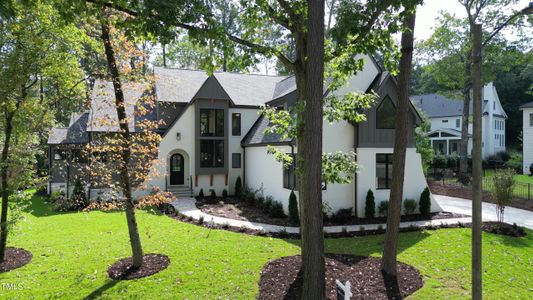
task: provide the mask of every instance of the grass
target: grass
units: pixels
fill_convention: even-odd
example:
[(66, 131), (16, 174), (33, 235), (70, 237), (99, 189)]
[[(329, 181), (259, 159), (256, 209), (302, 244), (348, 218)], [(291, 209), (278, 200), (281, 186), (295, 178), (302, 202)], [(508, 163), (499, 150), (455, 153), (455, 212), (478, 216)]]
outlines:
[[(138, 221), (145, 253), (160, 253), (168, 255), (171, 261), (169, 268), (153, 276), (133, 281), (114, 281), (107, 278), (107, 267), (119, 259), (130, 255), (125, 216), (123, 212), (55, 213), (37, 197), (33, 197), (31, 206), (32, 210), (25, 213), (25, 220), (20, 222), (18, 230), (11, 235), (8, 242), (10, 246), (25, 248), (33, 253), (33, 260), (26, 266), (0, 275), (0, 283), (16, 284), (18, 290), (0, 290), (0, 298), (23, 299), (69, 298), (166, 299), (254, 299), (258, 291), (257, 284), (262, 266), (269, 260), (299, 253), (299, 241), (257, 237), (220, 230), (209, 230), (205, 228), (176, 221), (152, 211), (137, 211)], [(399, 260), (414, 265), (423, 273), (425, 286), (410, 298), (415, 299), (468, 299), (470, 282), (470, 231), (466, 229), (443, 229), (435, 231), (402, 233), (400, 240)], [(521, 238), (505, 237), (484, 233), (484, 294), (487, 299), (518, 298), (530, 298), (533, 294), (531, 279), (533, 272), (533, 232), (528, 230), (528, 236)], [(335, 239), (326, 239), (326, 249), (330, 252), (379, 256), (382, 248), (383, 235)]]
[[(515, 182), (528, 183), (533, 184), (533, 176), (530, 176), (526, 174), (518, 174), (514, 175)], [(488, 169), (490, 170), (485, 170), (484, 175), (484, 177), (488, 177), (492, 176), (493, 170), (492, 170)]]

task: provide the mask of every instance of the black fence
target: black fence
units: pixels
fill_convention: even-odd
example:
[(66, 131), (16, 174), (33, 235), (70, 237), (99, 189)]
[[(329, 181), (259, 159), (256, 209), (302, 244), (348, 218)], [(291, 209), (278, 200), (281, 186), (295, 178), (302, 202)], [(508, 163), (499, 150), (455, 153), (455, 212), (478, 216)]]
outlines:
[[(454, 186), (466, 188), (471, 188), (471, 185), (469, 183), (465, 184), (466, 183), (459, 181), (458, 170), (454, 169), (442, 168), (429, 168), (427, 176), (428, 180), (441, 183), (443, 185)], [(513, 193), (514, 197), (530, 200), (533, 200), (533, 184), (517, 181), (515, 181)], [(483, 171), (482, 190), (489, 192), (494, 192), (494, 184), (493, 179), (491, 175), (494, 169), (484, 169)]]

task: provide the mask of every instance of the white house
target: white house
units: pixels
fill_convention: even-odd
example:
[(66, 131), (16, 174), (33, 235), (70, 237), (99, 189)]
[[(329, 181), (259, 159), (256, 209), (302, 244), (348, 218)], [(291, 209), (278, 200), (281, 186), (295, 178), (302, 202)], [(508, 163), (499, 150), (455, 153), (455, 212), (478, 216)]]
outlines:
[[(212, 189), (220, 196), (224, 188), (233, 195), (236, 180), (240, 176), (246, 185), (253, 189), (261, 189), (265, 196), (270, 195), (283, 204), (286, 211), (291, 190), (296, 189), (294, 167), (286, 168), (271, 155), (267, 153), (267, 146), (271, 145), (291, 154), (297, 153), (298, 149), (296, 141), (264, 133), (270, 121), (259, 114), (260, 106), (265, 105), (286, 109), (296, 103), (295, 77), (283, 77), (217, 72), (210, 76), (202, 71), (175, 69), (155, 68), (155, 93), (157, 104), (153, 117), (165, 120), (167, 125), (160, 128), (163, 139), (159, 146), (157, 170), (145, 185), (174, 192), (178, 196), (197, 195), (202, 188), (206, 195)], [(398, 89), (396, 79), (378, 66), (372, 58), (365, 56), (365, 68), (350, 80), (348, 85), (339, 90), (340, 94), (352, 91), (375, 91), (379, 96), (377, 104), (366, 112), (368, 121), (358, 124), (344, 121), (331, 124), (324, 121), (323, 152), (354, 151), (357, 155), (359, 170), (352, 183), (346, 184), (326, 183), (323, 192), (323, 200), (327, 202), (334, 212), (340, 209), (351, 208), (360, 216), (364, 215), (365, 198), (368, 190), (373, 190), (377, 203), (389, 199), (392, 169), (395, 117)], [(404, 197), (418, 199), (427, 185), (422, 168), (421, 157), (416, 151), (413, 134), (414, 129), (409, 133), (405, 173)], [(75, 124), (85, 122), (79, 118), (66, 129), (54, 129), (49, 139), (51, 158), (68, 144), (87, 143), (95, 132), (89, 127)], [(65, 188), (65, 174), (59, 170), (62, 162), (61, 155), (51, 161), (50, 190)], [(112, 98), (112, 85), (108, 82), (98, 82), (96, 88), (107, 89)], [(415, 108), (411, 107), (412, 124), (418, 123), (420, 119)], [(68, 134), (77, 128), (89, 136)], [(435, 211), (441, 210), (434, 200), (431, 207)], [(95, 91), (94, 101), (100, 101)], [(87, 113), (88, 123), (92, 115)], [(128, 97), (135, 97), (133, 92)], [(84, 140), (76, 140), (77, 136)]]
[[(449, 155), (453, 153), (459, 153), (462, 123), (463, 105), (463, 100), (450, 99), (438, 94), (425, 94), (421, 95), (410, 96), (413, 104), (425, 114), (429, 119), (431, 123), (431, 131), (428, 133), (432, 147), (438, 152), (445, 155)], [(482, 142), (482, 157), (485, 158), (489, 156), (506, 150), (505, 141), (505, 124), (507, 116), (501, 104), (495, 87), (492, 82), (484, 86), (483, 91)], [(468, 141), (468, 155), (470, 155), (472, 150), (472, 122), (470, 121), (468, 127), (469, 140)], [(470, 119), (473, 112), (472, 103), (471, 101), (469, 111)]]
[(521, 106), (520, 108), (523, 112), (523, 174), (533, 174), (530, 171), (530, 167), (533, 163), (533, 102), (531, 102)]

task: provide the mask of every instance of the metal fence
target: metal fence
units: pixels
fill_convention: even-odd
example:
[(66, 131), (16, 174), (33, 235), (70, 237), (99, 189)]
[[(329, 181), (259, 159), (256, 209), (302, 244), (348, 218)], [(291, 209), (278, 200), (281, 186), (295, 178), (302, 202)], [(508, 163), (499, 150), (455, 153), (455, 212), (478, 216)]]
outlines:
[[(428, 171), (428, 179), (434, 181), (441, 183), (444, 185), (454, 186), (466, 188), (471, 188), (471, 185), (466, 185), (462, 183), (458, 180), (458, 171), (453, 169), (430, 168)], [(517, 181), (515, 181), (513, 196), (519, 198), (530, 200), (533, 200), (533, 184)], [(488, 169), (483, 171), (482, 189), (487, 192), (494, 192), (494, 183), (491, 174)]]

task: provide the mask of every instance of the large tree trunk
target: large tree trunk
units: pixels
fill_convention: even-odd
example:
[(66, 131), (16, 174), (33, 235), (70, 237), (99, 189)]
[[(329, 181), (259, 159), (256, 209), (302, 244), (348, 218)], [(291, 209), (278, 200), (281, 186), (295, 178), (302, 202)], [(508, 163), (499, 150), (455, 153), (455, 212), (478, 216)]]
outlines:
[(5, 258), (5, 252), (7, 243), (8, 231), (7, 221), (8, 209), (8, 200), (9, 196), (8, 181), (8, 165), (9, 151), (11, 139), (13, 128), (12, 122), (14, 115), (14, 113), (7, 112), (7, 108), (5, 108), (6, 120), (4, 131), (5, 138), (3, 147), (1, 155), (0, 175), (2, 194), (2, 203), (0, 221), (0, 262), (3, 262)]
[(111, 43), (109, 32), (109, 25), (106, 20), (102, 20), (102, 38), (104, 45), (107, 62), (114, 88), (116, 109), (119, 122), (121, 138), (120, 173), (120, 182), (122, 189), (124, 198), (126, 215), (130, 240), (132, 251), (133, 267), (138, 268), (142, 265), (143, 257), (143, 253), (135, 215), (135, 209), (132, 197), (130, 181), (128, 170), (128, 166), (130, 159), (130, 136), (127, 117), (125, 108), (126, 106), (121, 84), (118, 67), (115, 59), (114, 52)]
[(325, 299), (325, 269), (323, 231), (321, 176), (322, 170), (322, 119), (324, 56), (324, 2), (308, 0), (308, 33), (301, 33), (296, 36), (297, 50), (295, 69), (298, 97), (302, 111), (299, 111), (297, 141), (298, 153), (297, 162), (299, 171), (298, 176), (302, 247), (301, 246), (302, 260), (303, 282), (302, 299)]
[(415, 15), (414, 13), (406, 17), (405, 22), (407, 26), (408, 30), (402, 33), (401, 44), (401, 54), (399, 80), (399, 101), (396, 117), (395, 142), (394, 145), (392, 173), (392, 180), (385, 238), (383, 255), (381, 268), (385, 276), (396, 279), (397, 273), (397, 252), (399, 233), (399, 228), (401, 213), (403, 194), (407, 140), (409, 138), (412, 127), (409, 116), (409, 80), (412, 62), (413, 44), (413, 35), (415, 23)]
[(472, 298), (478, 300), (482, 300), (482, 232), (481, 234), (482, 218), (481, 214), (482, 206), (482, 132), (481, 128), (482, 122), (482, 95), (481, 74), (482, 52), (482, 28), (481, 24), (474, 24), (471, 28), (473, 35), (473, 47), (472, 56), (473, 60), (472, 69), (473, 109), (473, 154), (472, 165), (473, 175), (472, 186), (473, 192), (472, 215)]
[(470, 98), (471, 80), (467, 77), (470, 77), (471, 73), (471, 56), (472, 55), (468, 54), (466, 59), (465, 68), (466, 76), (467, 78), (462, 91), (464, 100), (463, 105), (462, 124), (461, 128), (460, 155), (459, 177), (460, 181), (464, 183), (468, 183), (470, 179), (468, 173), (468, 130), (470, 111)]

